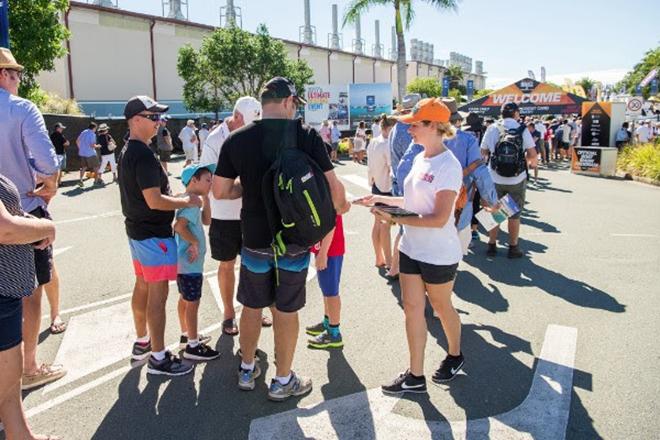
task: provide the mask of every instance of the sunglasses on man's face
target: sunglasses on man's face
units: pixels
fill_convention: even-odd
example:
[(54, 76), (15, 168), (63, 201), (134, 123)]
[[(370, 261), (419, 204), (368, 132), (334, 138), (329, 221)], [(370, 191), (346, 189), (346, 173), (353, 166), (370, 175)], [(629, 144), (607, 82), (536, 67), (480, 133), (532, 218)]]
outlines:
[(23, 73), (24, 72), (13, 69), (3, 69), (6, 71), (10, 73), (13, 73), (19, 81), (22, 80), (23, 74)]
[(162, 116), (163, 115), (157, 114), (140, 114), (136, 115), (144, 118), (152, 121), (157, 122), (161, 120)]

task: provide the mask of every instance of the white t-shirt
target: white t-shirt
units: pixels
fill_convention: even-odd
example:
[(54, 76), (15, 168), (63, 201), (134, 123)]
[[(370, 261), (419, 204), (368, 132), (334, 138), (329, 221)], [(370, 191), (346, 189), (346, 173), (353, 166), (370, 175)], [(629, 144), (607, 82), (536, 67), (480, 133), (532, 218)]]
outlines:
[(373, 123), (371, 126), (372, 134), (372, 138), (375, 138), (381, 135), (381, 129), (379, 124), (377, 123)]
[[(491, 155), (495, 152), (495, 147), (499, 141), (500, 136), (500, 132), (497, 124), (491, 124), (486, 131), (482, 140), (481, 149), (489, 151)], [(517, 176), (511, 177), (503, 177), (498, 174), (490, 166), (488, 167), (492, 179), (495, 184), (506, 185), (516, 185), (527, 179), (527, 173), (524, 171)], [(535, 143), (529, 130), (524, 130), (522, 134), (523, 146), (525, 150), (535, 148)], [(511, 118), (507, 118), (502, 121), (502, 124), (506, 130), (519, 128), (519, 123)]]
[(183, 150), (189, 150), (195, 148), (195, 143), (191, 141), (192, 137), (196, 135), (194, 131), (190, 126), (185, 126), (180, 132), (178, 136), (182, 143)]
[[(201, 165), (213, 164), (217, 164), (221, 149), (230, 132), (226, 122), (223, 122), (211, 131), (207, 138), (202, 150), (200, 161)], [(242, 206), (242, 199), (228, 200), (222, 200), (214, 199), (212, 192), (209, 196), (210, 200), (211, 214), (212, 218), (220, 220), (240, 220), (240, 214)]]
[(374, 183), (380, 192), (391, 192), (392, 183), (391, 174), (391, 159), (388, 139), (383, 138), (381, 134), (370, 142), (367, 149), (368, 163), (368, 181), (370, 185)]
[(560, 127), (562, 127), (562, 142), (566, 143), (570, 143), (571, 141), (572, 127), (568, 124), (564, 124)]
[(635, 131), (640, 143), (650, 142), (649, 141), (651, 136), (651, 132), (648, 126), (643, 125), (638, 127)]
[(198, 133), (199, 143), (200, 146), (203, 146), (209, 134), (209, 130), (207, 129), (200, 129)]
[(541, 139), (543, 139), (545, 135), (547, 130), (545, 126), (546, 125), (541, 122), (539, 122), (535, 124), (535, 128), (541, 135)]
[[(425, 158), (423, 153), (417, 155), (414, 159), (411, 170), (404, 182), (404, 208), (422, 215), (428, 215), (434, 211), (436, 194), (440, 191), (447, 190), (454, 191), (458, 196), (463, 180), (463, 173), (461, 165), (452, 153), (448, 150), (431, 158)], [(462, 258), (462, 251), (458, 233), (454, 224), (453, 207), (452, 213), (444, 226), (440, 228), (419, 227), (403, 225), (404, 230), (399, 247), (400, 251), (415, 260), (435, 265), (452, 265), (458, 263)]]

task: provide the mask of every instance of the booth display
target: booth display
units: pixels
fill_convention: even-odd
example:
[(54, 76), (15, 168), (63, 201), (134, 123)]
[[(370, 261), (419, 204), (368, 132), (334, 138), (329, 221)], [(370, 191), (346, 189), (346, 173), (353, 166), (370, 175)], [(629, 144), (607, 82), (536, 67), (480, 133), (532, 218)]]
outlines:
[(483, 116), (490, 116), (495, 117), (499, 116), (501, 106), (508, 102), (514, 102), (518, 104), (521, 116), (534, 115), (567, 114), (580, 113), (582, 103), (585, 99), (567, 92), (560, 88), (546, 83), (542, 83), (530, 78), (526, 78), (466, 104), (458, 109), (464, 112), (473, 112)]

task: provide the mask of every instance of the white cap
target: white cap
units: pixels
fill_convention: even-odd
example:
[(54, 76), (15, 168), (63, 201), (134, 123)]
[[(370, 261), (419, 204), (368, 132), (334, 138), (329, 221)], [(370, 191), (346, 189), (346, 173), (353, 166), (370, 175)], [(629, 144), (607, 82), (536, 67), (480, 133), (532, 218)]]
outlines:
[(261, 119), (261, 114), (262, 108), (260, 102), (254, 98), (249, 96), (245, 96), (238, 99), (235, 104), (234, 108), (234, 112), (239, 112), (243, 116), (244, 122), (246, 125), (251, 123), (256, 120)]
[(190, 126), (194, 125), (194, 120), (191, 119), (187, 120), (187, 121), (186, 125)]

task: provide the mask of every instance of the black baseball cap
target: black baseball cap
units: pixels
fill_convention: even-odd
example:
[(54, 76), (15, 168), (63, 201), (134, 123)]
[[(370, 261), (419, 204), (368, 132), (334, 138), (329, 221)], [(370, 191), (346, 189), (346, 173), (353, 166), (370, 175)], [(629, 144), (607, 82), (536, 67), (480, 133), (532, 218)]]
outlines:
[(281, 99), (293, 96), (301, 104), (305, 104), (308, 102), (298, 95), (294, 84), (289, 79), (282, 77), (274, 77), (265, 84), (261, 90), (260, 95), (260, 99)]
[(512, 115), (517, 111), (519, 111), (519, 106), (514, 102), (508, 102), (504, 104), (503, 104), (501, 108), (501, 112), (504, 116), (504, 114), (508, 114)]
[(149, 111), (155, 113), (163, 113), (168, 111), (170, 107), (159, 103), (147, 96), (142, 95), (132, 97), (128, 100), (124, 109), (124, 115), (127, 120), (144, 111)]

